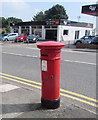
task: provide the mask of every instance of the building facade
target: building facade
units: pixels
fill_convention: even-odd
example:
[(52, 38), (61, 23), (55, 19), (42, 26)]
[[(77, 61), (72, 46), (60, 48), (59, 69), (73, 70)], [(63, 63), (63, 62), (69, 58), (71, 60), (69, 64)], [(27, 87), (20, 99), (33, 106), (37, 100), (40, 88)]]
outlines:
[(78, 22), (72, 21), (61, 19), (59, 20), (55, 20), (39, 21), (23, 22), (11, 24), (11, 32), (18, 32), (20, 34), (22, 33), (35, 34), (39, 35), (41, 41), (42, 40), (48, 40), (63, 41), (73, 41), (73, 40), (81, 37), (85, 35), (92, 35), (93, 28), (93, 24), (87, 23)]

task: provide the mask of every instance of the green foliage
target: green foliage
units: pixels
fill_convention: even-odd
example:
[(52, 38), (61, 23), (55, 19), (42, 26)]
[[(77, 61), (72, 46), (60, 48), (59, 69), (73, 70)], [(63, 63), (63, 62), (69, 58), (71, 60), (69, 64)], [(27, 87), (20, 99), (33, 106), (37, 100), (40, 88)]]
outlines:
[(22, 22), (22, 20), (17, 18), (11, 17), (8, 18), (0, 17), (0, 28), (6, 28), (6, 32), (10, 32), (10, 23), (13, 23)]
[(68, 14), (67, 16), (66, 11), (63, 6), (62, 6), (58, 4), (54, 6), (48, 10), (47, 10), (44, 12), (42, 12), (42, 11), (36, 14), (33, 18), (34, 21), (37, 21), (51, 19), (68, 19)]
[(47, 19), (68, 19), (68, 17), (66, 13), (66, 11), (63, 6), (57, 4), (57, 5), (54, 6), (50, 9), (46, 11), (45, 10), (46, 18)]
[(7, 19), (8, 23), (13, 23), (22, 22), (22, 20), (18, 18), (10, 17), (8, 18)]
[(34, 16), (33, 20), (36, 21), (41, 21), (45, 19), (44, 11), (43, 13), (42, 11), (38, 13), (37, 12), (36, 16)]
[(10, 33), (10, 24), (8, 24), (6, 30), (7, 33)]
[(8, 21), (3, 17), (0, 17), (0, 28), (4, 28), (8, 25)]
[(2, 34), (4, 34), (6, 31), (3, 30), (1, 33)]

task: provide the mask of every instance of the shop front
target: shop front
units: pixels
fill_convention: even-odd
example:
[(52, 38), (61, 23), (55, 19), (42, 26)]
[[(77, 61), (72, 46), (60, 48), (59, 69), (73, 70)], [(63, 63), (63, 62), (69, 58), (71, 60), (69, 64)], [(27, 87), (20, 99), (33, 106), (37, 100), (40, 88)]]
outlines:
[(92, 35), (93, 24), (89, 23), (78, 22), (66, 20), (64, 19), (60, 19), (62, 20), (56, 20), (40, 21), (24, 22), (14, 24), (14, 25), (15, 26), (11, 25), (11, 31), (15, 31), (17, 28), (17, 30), (19, 34), (23, 33), (34, 34), (39, 36), (39, 40), (44, 40), (48, 41), (46, 40), (59, 41), (73, 41), (73, 40), (81, 37), (87, 34), (90, 35)]

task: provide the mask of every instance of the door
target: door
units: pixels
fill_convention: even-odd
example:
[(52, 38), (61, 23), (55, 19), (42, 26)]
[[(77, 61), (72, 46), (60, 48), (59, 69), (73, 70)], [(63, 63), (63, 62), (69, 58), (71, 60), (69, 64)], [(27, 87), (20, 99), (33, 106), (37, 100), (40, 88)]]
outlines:
[(57, 41), (57, 30), (46, 30), (46, 39), (48, 40), (52, 40)]
[(14, 40), (16, 36), (16, 34), (11, 34), (8, 36), (8, 40)]
[(75, 31), (75, 39), (78, 39), (79, 37), (79, 31)]

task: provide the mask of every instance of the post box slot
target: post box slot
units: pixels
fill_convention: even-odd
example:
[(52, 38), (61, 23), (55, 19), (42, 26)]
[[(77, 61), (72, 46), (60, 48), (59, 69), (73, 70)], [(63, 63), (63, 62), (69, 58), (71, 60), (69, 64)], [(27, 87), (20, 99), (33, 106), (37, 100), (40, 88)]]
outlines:
[(41, 54), (41, 56), (49, 56), (47, 55)]

